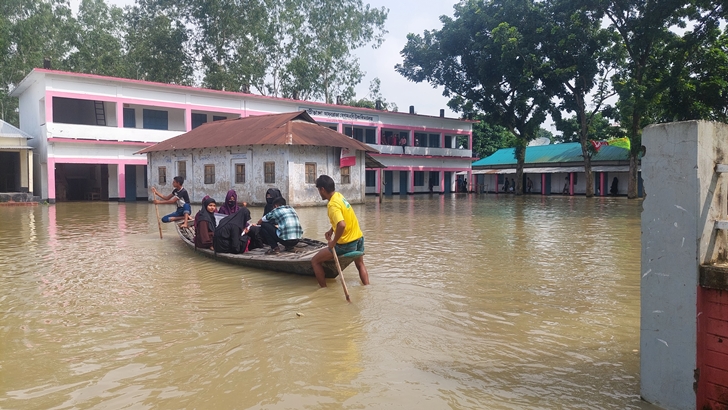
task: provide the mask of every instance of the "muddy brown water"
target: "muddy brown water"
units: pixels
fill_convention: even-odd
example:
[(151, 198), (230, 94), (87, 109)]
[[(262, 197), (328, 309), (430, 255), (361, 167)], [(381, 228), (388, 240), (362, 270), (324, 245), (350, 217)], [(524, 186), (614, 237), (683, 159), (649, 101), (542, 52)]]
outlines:
[[(366, 238), (366, 260), (372, 285), (361, 286), (353, 264), (344, 272), (353, 303), (346, 304), (340, 283), (331, 279), (327, 289), (319, 289), (314, 278), (230, 266), (199, 257), (183, 246), (171, 225), (164, 225), (164, 240), (159, 240), (153, 205), (145, 203), (62, 203), (52, 206), (0, 207), (0, 409), (170, 408), (311, 409), (399, 409), (652, 408), (639, 399), (639, 328), (640, 202), (607, 198), (437, 195), (387, 198), (380, 205), (374, 197), (355, 207)], [(328, 227), (324, 208), (300, 208), (305, 236), (320, 238)], [(252, 208), (253, 218), (260, 218), (261, 208)]]

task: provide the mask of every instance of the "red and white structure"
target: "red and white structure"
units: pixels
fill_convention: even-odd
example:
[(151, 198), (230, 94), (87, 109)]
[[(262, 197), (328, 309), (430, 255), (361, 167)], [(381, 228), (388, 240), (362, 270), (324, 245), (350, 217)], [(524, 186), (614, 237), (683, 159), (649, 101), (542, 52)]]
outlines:
[[(148, 197), (146, 157), (134, 154), (143, 148), (191, 130), (204, 123), (222, 119), (305, 110), (318, 122), (350, 136), (377, 149), (376, 159), (387, 167), (384, 171), (366, 170), (366, 194), (385, 194), (428, 192), (432, 180), (433, 192), (453, 192), (457, 172), (470, 172), (472, 139), (472, 122), (440, 116), (429, 116), (319, 103), (118, 78), (34, 68), (10, 94), (20, 100), (20, 129), (34, 137), (30, 142), (34, 151), (34, 193), (46, 201), (86, 199), (133, 200)], [(185, 175), (188, 171), (184, 162), (179, 161), (173, 175)]]

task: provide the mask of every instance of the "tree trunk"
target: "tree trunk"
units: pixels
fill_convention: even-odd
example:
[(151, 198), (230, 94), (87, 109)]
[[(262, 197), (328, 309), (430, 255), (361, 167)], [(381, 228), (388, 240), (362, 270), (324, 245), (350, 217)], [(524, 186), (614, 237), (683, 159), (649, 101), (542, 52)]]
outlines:
[(591, 167), (591, 158), (585, 154), (584, 160), (584, 164), (586, 183), (586, 192), (585, 194), (588, 199), (594, 196), (594, 176)]
[(518, 147), (516, 148), (517, 166), (514, 191), (515, 195), (523, 195), (523, 169), (525, 161), (525, 148)]
[(630, 154), (629, 158), (630, 162), (629, 174), (628, 183), (628, 199), (634, 199), (638, 197), (638, 163), (637, 156), (630, 149)]

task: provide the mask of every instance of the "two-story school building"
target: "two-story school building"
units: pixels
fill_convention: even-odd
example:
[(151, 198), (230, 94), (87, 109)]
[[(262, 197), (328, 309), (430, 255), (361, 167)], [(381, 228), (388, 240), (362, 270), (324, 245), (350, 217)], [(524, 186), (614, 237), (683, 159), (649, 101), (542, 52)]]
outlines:
[[(453, 192), (457, 172), (471, 172), (472, 122), (440, 116), (429, 116), (336, 105), (119, 78), (34, 68), (10, 94), (19, 99), (20, 129), (34, 138), (28, 141), (34, 152), (33, 192), (44, 200), (55, 201), (92, 199), (125, 201), (148, 198), (147, 157), (135, 153), (147, 147), (191, 130), (205, 123), (218, 120), (305, 110), (317, 122), (365, 143), (378, 151), (373, 157), (387, 168), (383, 170), (372, 168), (365, 171), (366, 194), (409, 194), (429, 191), (431, 181), (434, 192)], [(182, 157), (168, 173), (190, 177), (193, 170)], [(261, 179), (248, 175), (245, 181), (255, 181)]]

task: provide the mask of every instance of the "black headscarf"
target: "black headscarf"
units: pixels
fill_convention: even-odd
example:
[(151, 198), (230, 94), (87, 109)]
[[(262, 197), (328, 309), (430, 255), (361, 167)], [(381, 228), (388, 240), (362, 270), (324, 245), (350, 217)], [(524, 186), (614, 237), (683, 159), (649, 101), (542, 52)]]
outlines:
[(197, 214), (195, 218), (195, 230), (197, 231), (200, 221), (208, 221), (208, 228), (210, 232), (214, 232), (216, 225), (216, 221), (214, 213), (208, 212), (207, 206), (212, 203), (216, 203), (215, 199), (206, 196), (202, 203), (202, 208)]
[(218, 229), (221, 229), (227, 225), (230, 224), (237, 226), (241, 231), (245, 229), (247, 223), (250, 219), (250, 213), (248, 209), (244, 207), (240, 207), (238, 211), (231, 215), (229, 215), (223, 218), (218, 226)]
[(278, 197), (282, 197), (281, 191), (279, 189), (275, 188), (271, 188), (267, 190), (266, 195), (266, 204), (264, 210), (264, 215), (268, 214), (269, 212), (273, 210), (273, 200)]

